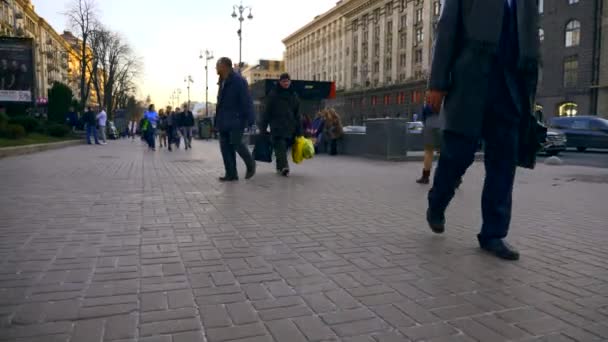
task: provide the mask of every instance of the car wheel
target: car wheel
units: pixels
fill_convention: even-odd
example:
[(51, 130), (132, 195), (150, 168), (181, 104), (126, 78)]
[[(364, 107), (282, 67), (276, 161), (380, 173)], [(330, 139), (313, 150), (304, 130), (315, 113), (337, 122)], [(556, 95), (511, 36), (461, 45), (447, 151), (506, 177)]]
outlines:
[(588, 149), (585, 147), (577, 147), (577, 151), (580, 152), (584, 152)]

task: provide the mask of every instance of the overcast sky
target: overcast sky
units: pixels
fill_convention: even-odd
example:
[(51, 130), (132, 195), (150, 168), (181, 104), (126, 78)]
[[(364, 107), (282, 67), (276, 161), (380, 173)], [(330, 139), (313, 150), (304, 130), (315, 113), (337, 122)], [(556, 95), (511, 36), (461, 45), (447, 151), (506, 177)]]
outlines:
[[(178, 88), (182, 89), (181, 101), (186, 101), (186, 88), (184, 77), (190, 74), (195, 82), (191, 87), (191, 101), (204, 101), (204, 63), (199, 58), (200, 51), (206, 49), (214, 51), (215, 57), (228, 56), (238, 63), (238, 21), (231, 17), (232, 5), (240, 2), (221, 0), (181, 0), (161, 1), (139, 0), (96, 0), (101, 21), (110, 28), (124, 35), (144, 62), (145, 71), (141, 79), (139, 95), (142, 99), (149, 94), (157, 107), (167, 105), (172, 92)], [(247, 0), (242, 4), (253, 7), (253, 20), (245, 20), (243, 28), (243, 62), (254, 63), (260, 59), (282, 59), (284, 48), (281, 40), (310, 21), (317, 15), (326, 11), (335, 5), (336, 0)], [(37, 13), (44, 18), (60, 33), (66, 28), (67, 22), (63, 14), (71, 0), (33, 0)], [(217, 91), (217, 77), (215, 73), (215, 59), (209, 63), (209, 102), (215, 102)]]

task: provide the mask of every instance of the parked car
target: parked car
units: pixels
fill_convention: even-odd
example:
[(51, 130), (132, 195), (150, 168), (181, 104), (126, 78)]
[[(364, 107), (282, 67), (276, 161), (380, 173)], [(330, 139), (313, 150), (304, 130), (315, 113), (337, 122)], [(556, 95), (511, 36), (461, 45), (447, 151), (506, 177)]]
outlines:
[(608, 120), (595, 116), (575, 116), (573, 117), (560, 117), (552, 118), (550, 122), (550, 126), (555, 129), (561, 130), (565, 133), (567, 140), (567, 147), (576, 148), (579, 152), (583, 152), (589, 148), (608, 149)]
[(343, 128), (343, 132), (346, 133), (366, 133), (366, 127), (364, 126), (346, 126), (344, 127)]
[(567, 138), (565, 134), (561, 131), (553, 128), (548, 128), (546, 140), (541, 149), (538, 153), (545, 154), (551, 156), (555, 156), (562, 152), (566, 150), (567, 142)]
[(411, 122), (408, 122), (407, 125), (407, 129), (409, 134), (422, 134), (423, 129), (424, 127), (424, 123), (420, 121), (415, 121)]

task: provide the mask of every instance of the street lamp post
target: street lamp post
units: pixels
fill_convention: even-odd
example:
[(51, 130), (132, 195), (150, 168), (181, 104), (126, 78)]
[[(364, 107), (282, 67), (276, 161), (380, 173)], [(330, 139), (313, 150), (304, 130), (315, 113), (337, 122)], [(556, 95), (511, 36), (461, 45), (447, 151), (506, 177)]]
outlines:
[(190, 84), (192, 84), (194, 82), (191, 76), (189, 75), (186, 77), (185, 77), (184, 81), (187, 85), (187, 89), (188, 103), (187, 105), (188, 107), (187, 111), (190, 111)]
[(205, 116), (209, 118), (209, 111), (208, 90), (208, 62), (214, 58), (212, 52), (208, 50), (204, 50), (204, 57), (202, 51), (199, 57), (201, 59), (205, 58)]
[[(239, 29), (237, 33), (239, 37), (239, 73), (242, 66), (242, 24), (245, 19), (243, 16), (243, 12), (248, 9), (249, 13), (247, 17), (249, 20), (253, 19), (252, 12), (252, 7), (248, 6), (243, 6), (242, 1), (240, 5), (233, 5), (233, 10), (232, 17), (239, 20)], [(237, 16), (237, 10), (239, 14)]]

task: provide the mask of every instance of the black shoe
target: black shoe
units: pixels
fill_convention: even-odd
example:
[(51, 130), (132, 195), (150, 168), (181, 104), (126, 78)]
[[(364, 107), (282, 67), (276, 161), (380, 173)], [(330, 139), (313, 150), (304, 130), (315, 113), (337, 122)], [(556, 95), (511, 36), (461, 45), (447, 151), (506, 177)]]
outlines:
[(480, 248), (485, 251), (501, 259), (514, 261), (519, 260), (520, 254), (515, 248), (511, 246), (506, 242), (501, 239), (496, 239), (483, 242), (480, 241)]
[(281, 170), (280, 173), (282, 176), (287, 177), (289, 176), (290, 172), (291, 171), (287, 168), (285, 168)]
[(436, 213), (432, 213), (430, 207), (427, 211), (426, 216), (427, 222), (432, 231), (437, 234), (441, 234), (444, 233), (445, 229), (445, 218), (443, 214), (440, 215)]
[(246, 174), (245, 179), (249, 180), (250, 179), (255, 175), (256, 171), (256, 166), (255, 161), (251, 167), (248, 167)]
[(238, 177), (229, 177), (223, 176), (225, 177), (220, 177), (219, 180), (221, 182), (234, 182), (238, 181)]

